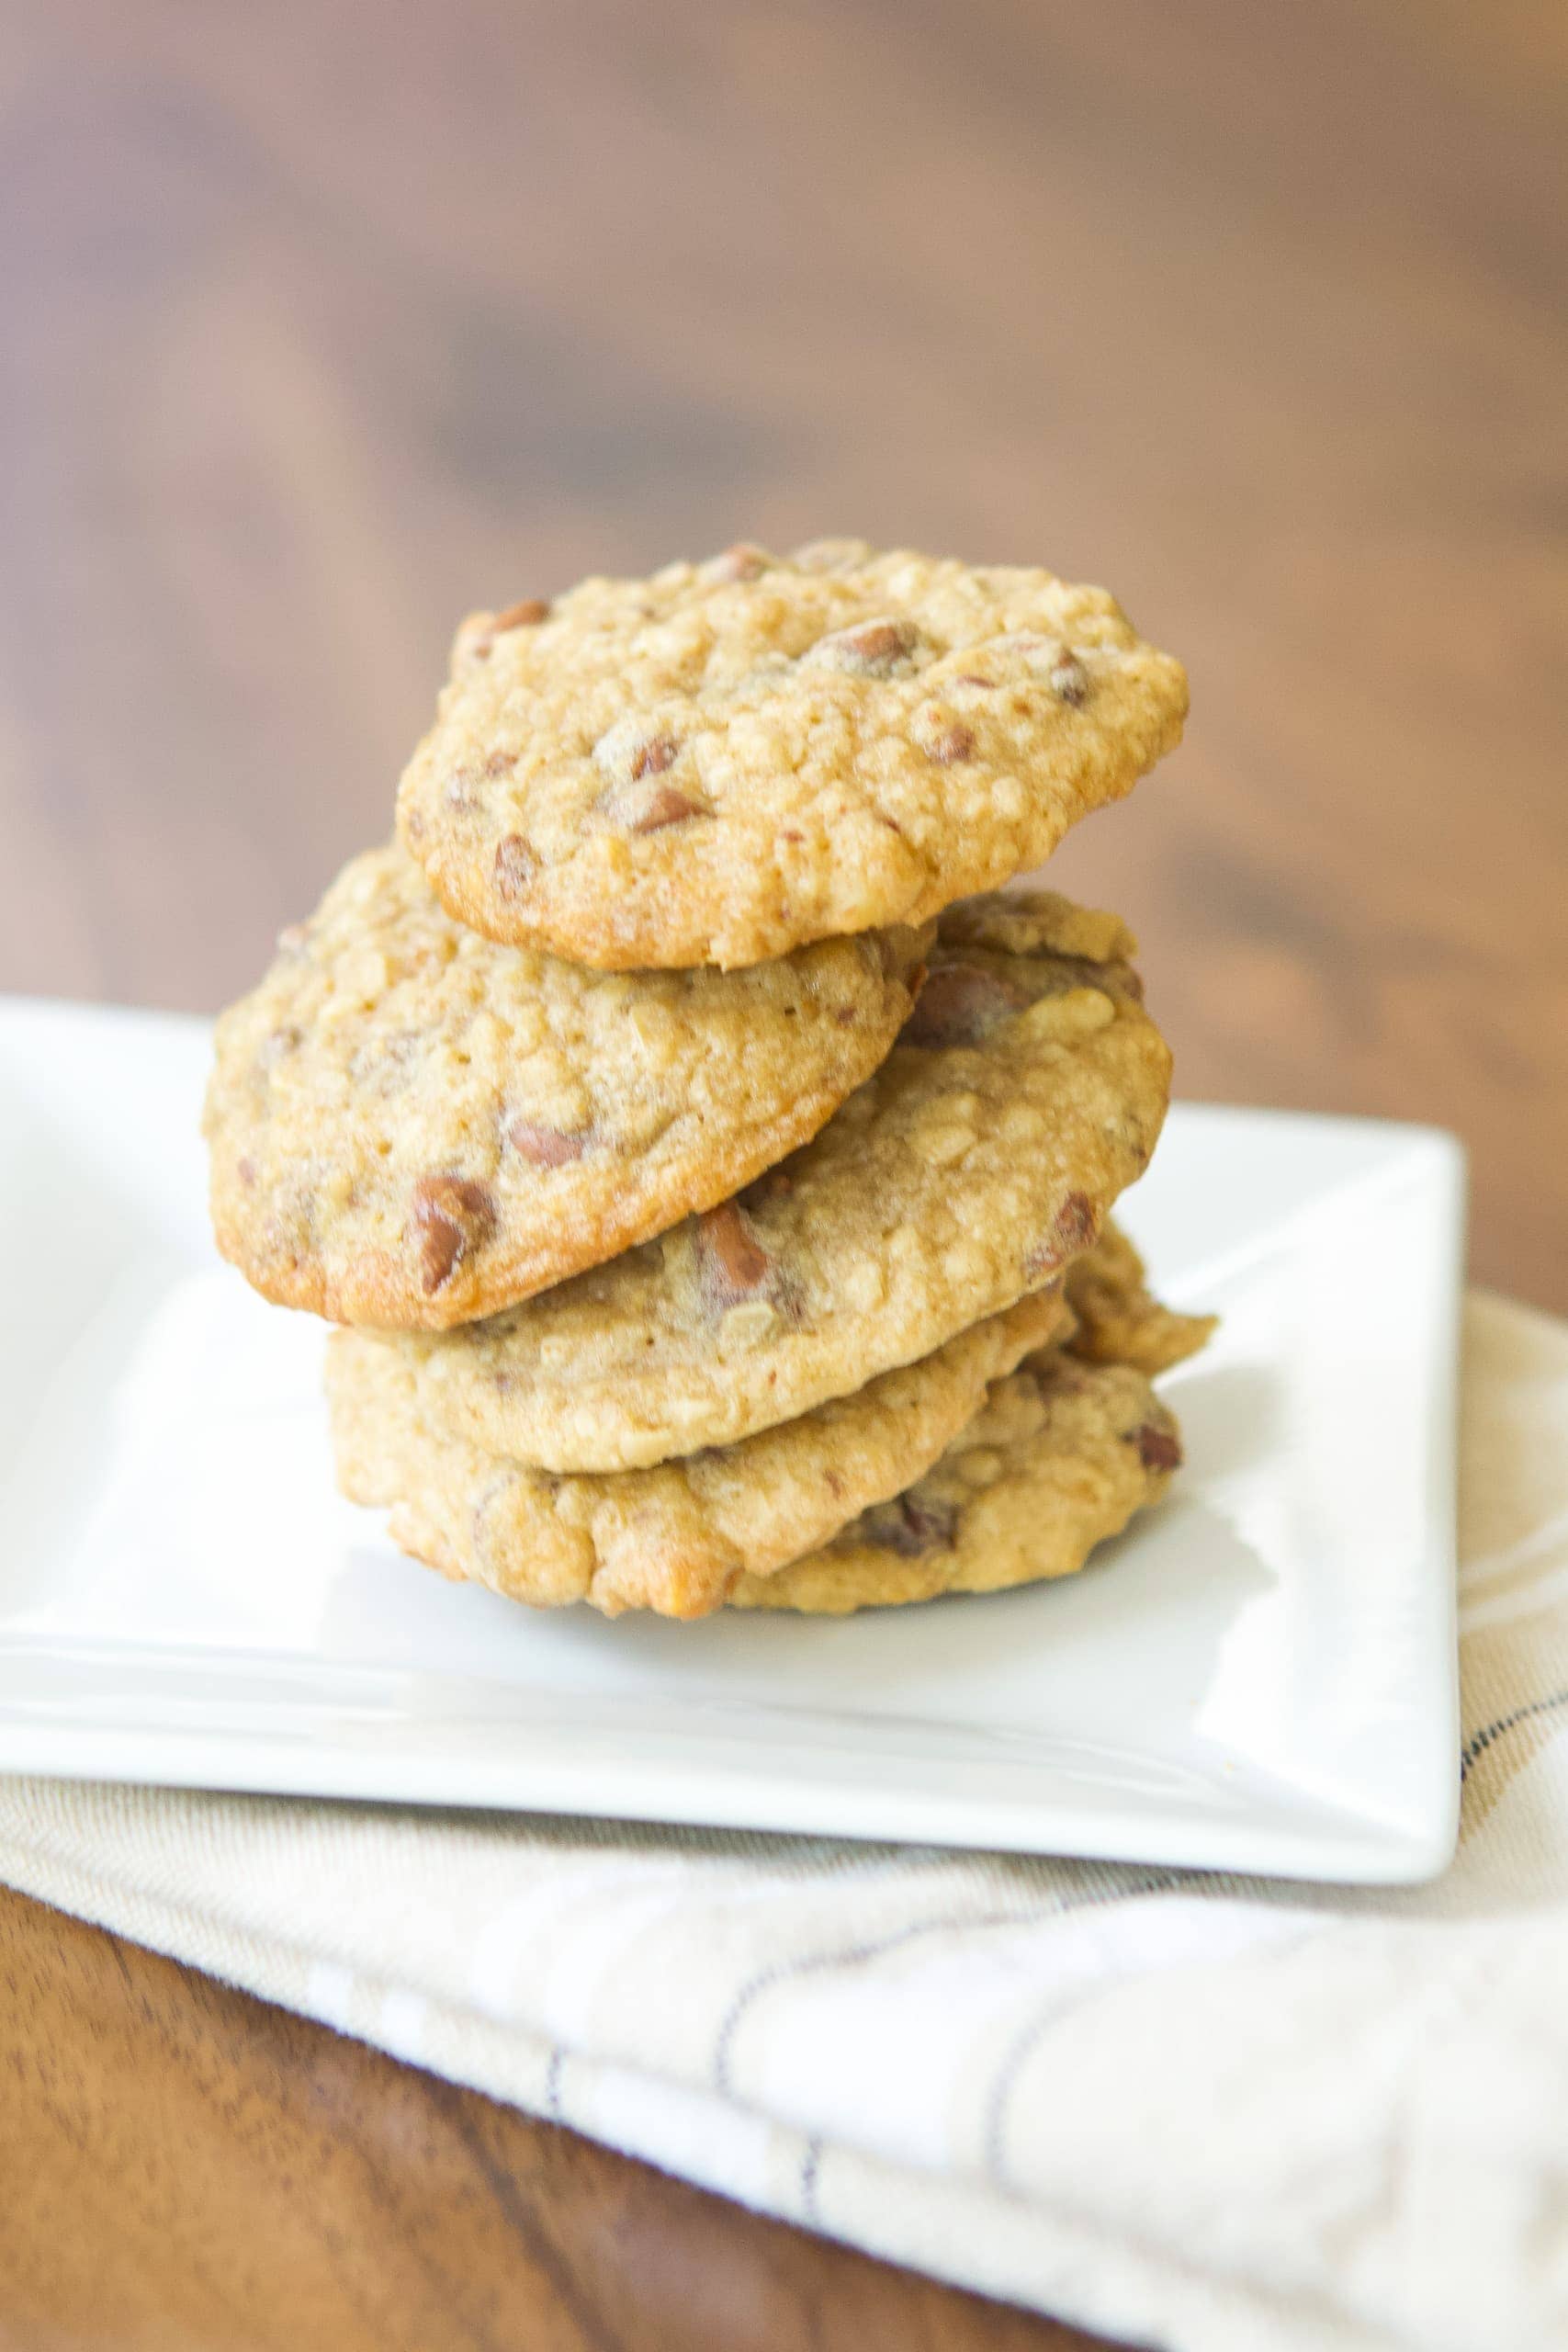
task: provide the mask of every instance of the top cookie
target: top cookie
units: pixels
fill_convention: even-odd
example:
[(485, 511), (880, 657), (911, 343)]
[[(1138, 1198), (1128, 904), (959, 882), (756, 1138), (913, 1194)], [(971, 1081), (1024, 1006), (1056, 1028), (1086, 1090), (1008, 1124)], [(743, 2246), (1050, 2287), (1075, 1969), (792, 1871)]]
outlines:
[(459, 630), (436, 721), (404, 774), (398, 800), (400, 832), (453, 915), (498, 940), (527, 943), (602, 968), (754, 964), (828, 935), (925, 921), (959, 896), (989, 888), (1043, 860), (1076, 820), (1129, 788), (1179, 738), (1188, 698), (1181, 664), (1140, 640), (1110, 594), (1033, 569), (971, 566), (848, 540), (818, 543), (783, 560), (744, 546), (703, 564), (674, 563), (644, 582), (591, 578), (558, 599), (472, 616)]
[(722, 1199), (812, 1135), (883, 1058), (914, 1001), (925, 935), (907, 930), (820, 943), (787, 959), (729, 976), (708, 970), (615, 977), (487, 940), (451, 921), (414, 865), (394, 846), (353, 860), (309, 923), (286, 933), (266, 978), (220, 1021), (204, 1125), (211, 1150), (211, 1208), (220, 1248), (267, 1297), (350, 1323), (432, 1330), (496, 1312)]

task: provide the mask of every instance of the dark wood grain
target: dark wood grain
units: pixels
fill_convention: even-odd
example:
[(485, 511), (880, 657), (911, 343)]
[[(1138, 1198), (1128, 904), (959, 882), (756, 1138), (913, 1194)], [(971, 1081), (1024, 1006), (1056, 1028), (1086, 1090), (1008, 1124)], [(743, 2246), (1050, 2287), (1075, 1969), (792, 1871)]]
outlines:
[[(199, 1007), (238, 991), (347, 851), (378, 835), (461, 609), (754, 535), (777, 543), (842, 528), (1103, 577), (1194, 674), (1190, 742), (1130, 807), (1083, 829), (1054, 871), (1133, 918), (1187, 1093), (1430, 1118), (1459, 1129), (1473, 1151), (1476, 1272), (1544, 1303), (1568, 1307), (1568, 804), (1563, 718), (1568, 582), (1568, 30), (1552, 0), (1298, 1), (789, 0), (773, 7), (306, 0), (201, 12), (164, 0), (64, 0), (0, 20), (0, 987)], [(706, 2346), (1064, 2345), (1076, 2339), (777, 2229), (9, 1898), (0, 2193), (0, 2345)]]
[(883, 2343), (918, 2352), (1071, 2352), (1089, 2339), (795, 2233), (451, 2086), (0, 1890), (0, 2346), (38, 2352), (131, 2347), (141, 2352), (861, 2352)]

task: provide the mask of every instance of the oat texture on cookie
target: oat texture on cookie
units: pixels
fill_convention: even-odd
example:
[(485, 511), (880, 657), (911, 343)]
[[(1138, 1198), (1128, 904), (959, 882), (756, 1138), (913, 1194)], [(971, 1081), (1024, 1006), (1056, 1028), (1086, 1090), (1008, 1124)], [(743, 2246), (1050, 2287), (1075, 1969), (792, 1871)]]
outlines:
[[(446, 1574), (541, 1608), (583, 1600), (608, 1616), (637, 1609), (689, 1619), (724, 1604), (841, 1611), (1066, 1573), (1163, 1487), (1179, 1455), (1176, 1426), (1136, 1364), (1084, 1363), (1070, 1353), (1079, 1337), (1061, 1279), (958, 1335), (931, 1355), (752, 1438), (635, 1471), (561, 1476), (497, 1455), (430, 1426), (405, 1351), (373, 1334), (340, 1333), (330, 1347), (328, 1381), (339, 1482), (351, 1499), (389, 1508), (389, 1532), (403, 1549)], [(1106, 1317), (1138, 1359), (1176, 1352), (1176, 1319), (1148, 1295), (1132, 1246), (1112, 1229), (1075, 1266), (1094, 1266)], [(1201, 1345), (1207, 1325), (1186, 1317), (1181, 1352)]]
[(730, 1590), (729, 1606), (832, 1615), (932, 1600), (946, 1594), (992, 1592), (1077, 1573), (1096, 1548), (1161, 1497), (1182, 1457), (1178, 1425), (1139, 1369), (1125, 1364), (1087, 1364), (1059, 1349), (1046, 1350), (993, 1385), (983, 1410), (958, 1434), (931, 1470), (889, 1503), (873, 1506), (818, 1550), (772, 1575), (744, 1575)]
[(499, 1310), (725, 1198), (813, 1134), (880, 1063), (915, 1001), (926, 941), (908, 929), (821, 942), (789, 957), (730, 975), (703, 968), (615, 976), (491, 941), (453, 922), (415, 865), (395, 845), (354, 859), (308, 922), (285, 933), (265, 980), (220, 1021), (206, 1112), (213, 1221), (220, 1248), (268, 1297), (345, 1322), (433, 1330)]
[(801, 1417), (726, 1448), (708, 1449), (645, 1469), (562, 1476), (498, 1456), (428, 1426), (406, 1353), (369, 1333), (337, 1333), (329, 1351), (328, 1384), (340, 1486), (354, 1500), (389, 1507), (393, 1540), (434, 1566), (538, 1607), (585, 1600), (607, 1615), (636, 1608), (684, 1618), (717, 1609), (739, 1577), (784, 1566), (925, 1470), (984, 1403), (989, 1385), (1052, 1337), (1068, 1318), (1059, 1283), (959, 1334), (934, 1354)]
[(454, 917), (491, 935), (607, 968), (755, 964), (828, 935), (925, 921), (960, 896), (988, 889), (1041, 863), (1079, 818), (1122, 795), (1179, 739), (1188, 703), (1182, 665), (1139, 638), (1111, 595), (1035, 568), (969, 565), (839, 539), (779, 557), (742, 545), (706, 563), (673, 563), (646, 580), (590, 578), (552, 601), (534, 597), (463, 623), (434, 722), (405, 772), (398, 797), (400, 834)]
[(723, 1204), (499, 1317), (432, 1341), (404, 1340), (429, 1422), (489, 1451), (561, 1472), (627, 1469), (745, 1438), (931, 1352), (960, 1330), (1044, 1283), (1092, 1244), (1116, 1196), (1145, 1170), (1167, 1109), (1170, 1056), (1142, 1002), (1130, 935), (1117, 920), (1040, 892), (967, 903), (941, 918), (925, 985), (893, 1051), (809, 1143)]

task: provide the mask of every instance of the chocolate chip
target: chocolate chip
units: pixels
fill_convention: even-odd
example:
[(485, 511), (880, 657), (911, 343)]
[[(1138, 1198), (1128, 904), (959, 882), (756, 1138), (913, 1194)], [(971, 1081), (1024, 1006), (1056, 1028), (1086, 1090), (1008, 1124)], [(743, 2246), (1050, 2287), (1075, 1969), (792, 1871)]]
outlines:
[(704, 813), (700, 805), (672, 786), (660, 786), (629, 829), (635, 833), (647, 834)]
[(838, 668), (870, 676), (886, 677), (908, 663), (918, 641), (918, 632), (910, 622), (876, 618), (826, 636), (812, 650), (814, 656)]
[(660, 774), (671, 766), (678, 755), (680, 746), (676, 740), (668, 734), (649, 738), (637, 749), (630, 762), (630, 775), (633, 780), (639, 780), (646, 775)]
[(1059, 698), (1072, 707), (1080, 707), (1087, 701), (1089, 690), (1089, 673), (1080, 660), (1070, 648), (1063, 646), (1050, 673), (1050, 684)]
[(548, 617), (551, 608), (547, 601), (525, 598), (495, 615), (491, 625), (492, 634), (508, 633), (520, 628), (536, 626)]
[(976, 745), (973, 729), (961, 721), (953, 721), (939, 730), (924, 746), (930, 758), (937, 764), (945, 765), (967, 762), (973, 755)]
[(1030, 1001), (1026, 990), (1000, 975), (976, 965), (955, 962), (939, 965), (926, 979), (912, 1012), (900, 1035), (900, 1042), (931, 1050), (975, 1045), (1003, 1021), (1022, 1009)]
[(555, 1168), (570, 1164), (581, 1159), (588, 1145), (588, 1131), (566, 1132), (548, 1124), (519, 1117), (508, 1127), (509, 1139), (521, 1157), (537, 1167)]
[(615, 786), (599, 797), (594, 808), (622, 831), (634, 835), (646, 835), (707, 813), (703, 804), (670, 783), (658, 783), (640, 791), (630, 786)]
[(1097, 1235), (1099, 1220), (1090, 1199), (1082, 1191), (1073, 1191), (1066, 1195), (1055, 1219), (1055, 1232), (1066, 1255), (1079, 1252), (1092, 1244)]
[(627, 715), (604, 730), (592, 746), (592, 759), (607, 782), (593, 804), (595, 812), (623, 832), (647, 833), (707, 812), (696, 789), (683, 789), (658, 781), (677, 760), (682, 748), (680, 738), (663, 729), (650, 732)]
[(523, 896), (536, 865), (534, 854), (525, 838), (519, 834), (513, 833), (502, 837), (496, 849), (493, 866), (494, 885), (497, 896), (511, 902)]
[(1025, 1254), (1023, 1269), (1026, 1280), (1032, 1283), (1093, 1245), (1100, 1224), (1092, 1202), (1082, 1191), (1072, 1191), (1065, 1198), (1055, 1215), (1050, 1233), (1032, 1245)]
[(907, 1558), (952, 1548), (960, 1513), (958, 1505), (919, 1495), (918, 1490), (912, 1490), (864, 1513), (861, 1524), (866, 1542)]
[(429, 1295), (441, 1288), (460, 1263), (489, 1238), (496, 1227), (496, 1208), (493, 1194), (485, 1184), (446, 1172), (423, 1176), (413, 1184), (412, 1222), (418, 1238), (423, 1291)]
[(1145, 1469), (1169, 1473), (1179, 1467), (1182, 1460), (1181, 1447), (1176, 1432), (1146, 1422), (1133, 1432), (1131, 1441), (1136, 1445), (1141, 1463)]
[(741, 1301), (761, 1296), (769, 1287), (774, 1265), (737, 1203), (731, 1199), (700, 1216), (696, 1228), (696, 1252), (705, 1298), (711, 1306), (720, 1312)]

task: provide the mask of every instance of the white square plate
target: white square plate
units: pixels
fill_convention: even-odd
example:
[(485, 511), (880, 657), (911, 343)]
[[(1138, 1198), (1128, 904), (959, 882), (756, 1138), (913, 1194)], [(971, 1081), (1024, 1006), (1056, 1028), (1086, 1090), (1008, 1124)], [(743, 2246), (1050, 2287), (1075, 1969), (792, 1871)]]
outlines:
[(212, 1255), (196, 1122), (209, 1039), (205, 1024), (173, 1017), (0, 1002), (0, 1228), (8, 1238), (0, 1365), (0, 1769), (250, 1790), (532, 1809), (1098, 1856), (1369, 1882), (1415, 1881), (1440, 1870), (1452, 1849), (1458, 1804), (1452, 1483), (1463, 1167), (1451, 1138), (1394, 1125), (1218, 1108), (1174, 1109), (1154, 1170), (1125, 1203), (1126, 1220), (1172, 1302), (1220, 1310), (1216, 1342), (1169, 1380), (1190, 1460), (1171, 1498), (1070, 1582), (832, 1623), (725, 1615), (694, 1624), (534, 1613), (412, 1565), (333, 1490), (320, 1386), (321, 1328), (265, 1305)]

